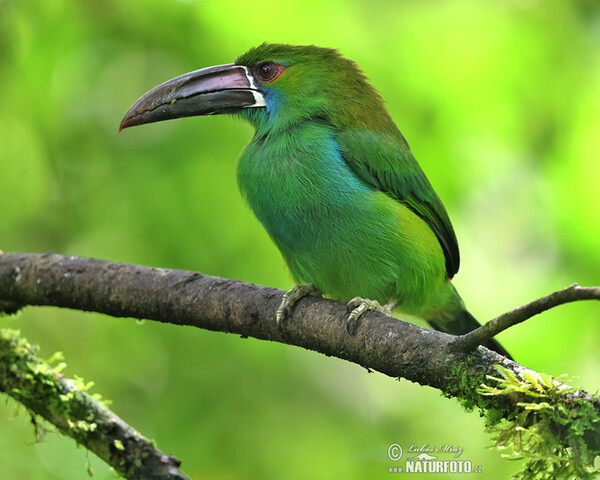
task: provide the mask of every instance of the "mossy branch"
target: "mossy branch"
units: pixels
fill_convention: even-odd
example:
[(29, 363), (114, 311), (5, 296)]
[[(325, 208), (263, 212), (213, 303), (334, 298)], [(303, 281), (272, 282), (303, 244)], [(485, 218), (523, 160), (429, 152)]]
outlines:
[(42, 361), (36, 354), (36, 348), (32, 346), (15, 331), (0, 328), (0, 390), (24, 405), (33, 413), (40, 416), (58, 428), (58, 430), (97, 455), (124, 477), (130, 479), (175, 480), (186, 480), (187, 478), (178, 468), (180, 463), (175, 457), (163, 455), (153, 444), (111, 411), (100, 401), (87, 393), (87, 386), (80, 381), (67, 378), (61, 373), (61, 364), (53, 367)]
[[(600, 452), (600, 399), (524, 367), (482, 347), (471, 350), (457, 349), (454, 336), (426, 329), (373, 312), (367, 312), (361, 318), (353, 335), (346, 332), (347, 309), (344, 303), (310, 296), (299, 301), (281, 329), (276, 326), (275, 313), (284, 292), (276, 289), (208, 276), (194, 272), (145, 267), (99, 260), (48, 254), (4, 254), (0, 255), (0, 310), (10, 313), (28, 305), (45, 305), (99, 312), (118, 317), (142, 318), (179, 325), (187, 325), (294, 345), (350, 361), (393, 377), (400, 377), (441, 390), (446, 396), (458, 398), (467, 409), (478, 408), (485, 414), (490, 428), (523, 429), (540, 432), (545, 446), (552, 445), (553, 459), (565, 468), (576, 465), (576, 472), (587, 474), (593, 470), (590, 463)], [(544, 468), (553, 469), (557, 464), (541, 461), (534, 448), (526, 451), (516, 445), (513, 437), (507, 437), (504, 447), (511, 447), (529, 458), (528, 472), (543, 472)], [(514, 380), (513, 384), (502, 383), (505, 374)]]

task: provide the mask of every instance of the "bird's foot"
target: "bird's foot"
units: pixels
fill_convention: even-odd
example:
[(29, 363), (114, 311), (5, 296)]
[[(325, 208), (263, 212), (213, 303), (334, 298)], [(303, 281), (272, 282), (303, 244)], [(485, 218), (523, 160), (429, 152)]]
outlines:
[(393, 301), (387, 304), (382, 306), (378, 301), (374, 300), (364, 299), (360, 297), (355, 297), (347, 303), (348, 310), (350, 313), (347, 320), (346, 326), (349, 333), (353, 334), (356, 329), (358, 320), (363, 313), (370, 310), (379, 312), (391, 317), (393, 310), (398, 303)]
[(322, 293), (319, 289), (312, 284), (302, 284), (300, 285), (296, 285), (290, 290), (284, 293), (283, 296), (282, 301), (276, 313), (276, 322), (278, 327), (281, 327), (283, 322), (291, 311), (297, 301), (306, 296), (311, 295), (321, 297)]

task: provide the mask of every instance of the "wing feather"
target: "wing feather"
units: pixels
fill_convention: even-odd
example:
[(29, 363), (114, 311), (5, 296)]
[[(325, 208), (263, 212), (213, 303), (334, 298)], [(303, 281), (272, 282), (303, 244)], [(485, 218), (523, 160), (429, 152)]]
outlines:
[(413, 156), (407, 143), (401, 136), (381, 134), (364, 130), (351, 130), (338, 134), (337, 141), (344, 159), (352, 169), (363, 181), (405, 205), (426, 222), (435, 234), (444, 252), (447, 273), (450, 279), (458, 272), (460, 260), (456, 236), (445, 208), (422, 170)]

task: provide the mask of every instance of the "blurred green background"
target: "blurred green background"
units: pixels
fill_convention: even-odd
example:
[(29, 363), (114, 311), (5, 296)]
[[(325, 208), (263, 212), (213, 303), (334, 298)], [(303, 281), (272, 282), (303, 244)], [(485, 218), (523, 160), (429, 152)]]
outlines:
[[(196, 68), (233, 61), (238, 54), (264, 41), (335, 47), (359, 64), (385, 98), (396, 121), (450, 213), (461, 245), (462, 265), (455, 283), (473, 314), (484, 320), (571, 283), (600, 284), (600, 168), (600, 7), (597, 1), (361, 1), (250, 2), (206, 0), (0, 1), (0, 250), (58, 253), (185, 269), (282, 288), (292, 285), (280, 255), (240, 197), (235, 180), (236, 157), (253, 133), (250, 126), (230, 117), (195, 118), (140, 127), (118, 134), (119, 120), (135, 99), (162, 81)], [(0, 318), (0, 327), (19, 328), (27, 339), (40, 344), (42, 357), (62, 350), (69, 365), (66, 373), (96, 382), (93, 390), (112, 400), (114, 411), (183, 462), (182, 469), (192, 477), (224, 480), (253, 479), (405, 478), (389, 472), (388, 445), (452, 444), (465, 450), (461, 457), (483, 466), (481, 478), (504, 479), (520, 467), (487, 448), (491, 442), (478, 415), (464, 413), (456, 401), (442, 398), (439, 391), (369, 373), (355, 365), (292, 347), (187, 328), (46, 308), (29, 308), (15, 318)], [(562, 307), (501, 334), (500, 339), (517, 360), (543, 373), (579, 375), (579, 383), (594, 392), (600, 387), (600, 305), (580, 303)], [(34, 444), (33, 430), (23, 409), (3, 397), (0, 403), (0, 466), (3, 479), (85, 479), (87, 455), (72, 442), (49, 433), (44, 443)], [(94, 478), (112, 478), (107, 468), (92, 458)]]

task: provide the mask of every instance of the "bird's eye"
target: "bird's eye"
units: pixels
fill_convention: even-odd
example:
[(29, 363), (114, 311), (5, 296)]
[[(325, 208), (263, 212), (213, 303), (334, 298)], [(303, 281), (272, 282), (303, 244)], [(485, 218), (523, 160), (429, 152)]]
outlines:
[(272, 81), (276, 79), (281, 73), (284, 69), (283, 66), (270, 61), (266, 61), (259, 64), (255, 67), (255, 74), (258, 80), (263, 83), (267, 83)]

